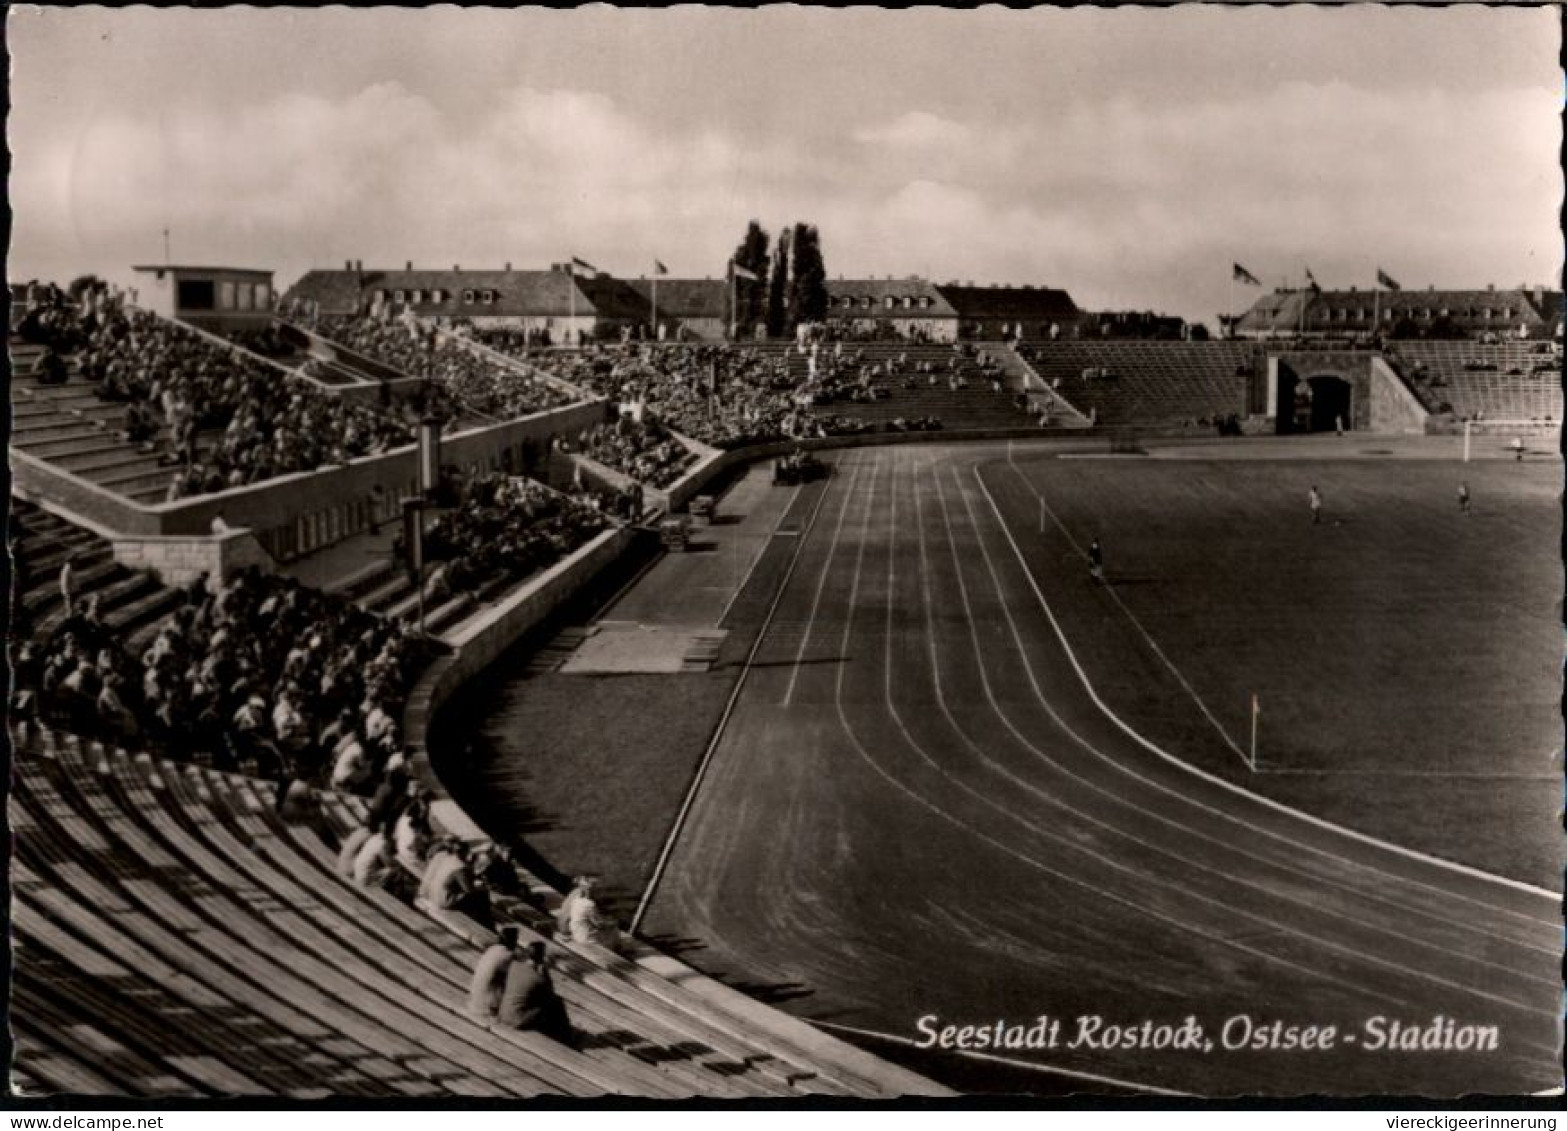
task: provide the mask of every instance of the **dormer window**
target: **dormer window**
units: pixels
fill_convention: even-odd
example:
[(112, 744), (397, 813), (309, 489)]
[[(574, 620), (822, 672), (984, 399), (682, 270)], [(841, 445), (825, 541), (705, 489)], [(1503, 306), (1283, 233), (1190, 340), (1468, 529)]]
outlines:
[(492, 305), (495, 300), (495, 291), (487, 289), (483, 291), (483, 303), (486, 305)]
[(464, 304), (471, 304), (475, 301), (474, 296), (474, 291), (470, 288), (465, 288), (462, 293), (462, 300)]
[(394, 292), (394, 301), (400, 304), (406, 302), (406, 292), (402, 289), (396, 289)]

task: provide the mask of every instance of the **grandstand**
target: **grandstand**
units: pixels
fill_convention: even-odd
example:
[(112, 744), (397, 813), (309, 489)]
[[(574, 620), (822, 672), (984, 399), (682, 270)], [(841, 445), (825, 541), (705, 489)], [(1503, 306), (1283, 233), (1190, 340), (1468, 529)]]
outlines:
[[(936, 1094), (940, 1089), (814, 1034), (758, 1042), (738, 1016), (612, 954), (561, 943), (557, 981), (583, 1039), (575, 1050), (534, 1034), (488, 1027), (463, 1011), (473, 961), (493, 935), (461, 914), (421, 911), (347, 883), (334, 869), (334, 840), (364, 817), (362, 803), (323, 795), (312, 826), (282, 823), (252, 780), (135, 756), (47, 730), (23, 730), (11, 819), (19, 849), (13, 872), (21, 1062), (40, 1084), (64, 1090), (163, 1097), (213, 1095), (471, 1097), (626, 1094), (652, 1097)], [(200, 1027), (168, 1023), (199, 1014)]]
[[(444, 806), (445, 830), (473, 844), (487, 839), (445, 797), (436, 714), (458, 689), (614, 570), (640, 569), (648, 522), (736, 479), (772, 525), (744, 532), (746, 557), (714, 532), (681, 584), (724, 596), (763, 643), (751, 570), (781, 595), (795, 569), (773, 534), (807, 537), (823, 500), (876, 521), (855, 477), (878, 483), (881, 442), (929, 430), (948, 440), (1045, 435), (1073, 454), (1104, 450), (1093, 427), (1161, 432), (1235, 420), (1269, 432), (1256, 397), (1260, 376), (1293, 364), (1298, 343), (1086, 340), (1053, 330), (1078, 313), (1064, 291), (848, 280), (835, 286), (844, 341), (610, 345), (561, 349), (540, 336), (560, 307), (599, 330), (631, 328), (651, 287), (555, 272), (470, 274), (453, 291), (442, 278), (376, 279), (354, 267), (354, 286), (320, 272), (263, 328), (231, 329), (228, 341), (100, 296), (53, 306), (43, 324), (12, 321), (12, 450), (20, 459), (11, 519), (18, 654), (14, 787), (17, 1081), (35, 1088), (156, 1097), (243, 1095), (522, 1099), (553, 1094), (748, 1097), (943, 1095), (944, 1088), (713, 981), (637, 940), (621, 954), (560, 935), (553, 914), (562, 898), (535, 867), (490, 890), (495, 921), (413, 897), (421, 872), (402, 861), (383, 887), (342, 877), (337, 856), (350, 836), (385, 818), (375, 806), (412, 779)], [(1536, 343), (1416, 340), (1386, 351), (1428, 410), (1485, 420), (1560, 421), (1559, 357)], [(472, 967), (502, 922), (551, 941), (558, 989), (583, 1037), (580, 1048), (476, 1019), (463, 1009)], [(936, 449), (922, 444), (888, 460), (887, 519), (964, 509), (980, 552), (999, 552), (970, 484), (920, 488)], [(773, 647), (770, 680), (827, 679), (841, 664), (806, 654), (817, 601), (861, 601), (833, 576), (833, 548), (816, 558), (815, 595)], [(746, 464), (795, 446), (873, 448), (840, 461), (852, 477), (788, 492), (747, 484)], [(446, 417), (442, 475), (422, 521), (423, 564), (411, 567), (400, 499), (421, 492), (413, 426), (427, 413)], [(720, 315), (711, 285), (672, 290), (670, 313), (711, 334)], [(690, 626), (687, 590), (654, 576), (682, 629), (710, 643), (731, 626)], [(740, 630), (722, 659), (699, 666), (720, 682), (745, 669)], [(463, 312), (500, 307), (517, 324), (486, 328)], [(52, 347), (65, 366), (60, 384), (40, 361)], [(576, 474), (590, 460), (618, 495)], [(509, 829), (488, 836), (532, 860)], [(1016, 577), (1007, 607), (1028, 603)]]
[(1468, 340), (1440, 341), (1430, 340), (1396, 343), (1399, 362), (1435, 410), (1444, 405), (1461, 421), (1559, 423), (1564, 419), (1560, 356), (1549, 343), (1521, 342), (1490, 344)]
[[(12, 432), (10, 442), (12, 449), (48, 462), (98, 486), (139, 503), (164, 502), (173, 473), (141, 444), (128, 441), (121, 434), (126, 409), (98, 398), (93, 388), (72, 382), (53, 386), (40, 384), (33, 369), (43, 347), (13, 344), (11, 355)], [(159, 428), (152, 438), (155, 445), (167, 445), (169, 436), (166, 426)]]
[(1264, 355), (1253, 343), (1215, 342), (1113, 341), (1093, 342), (1047, 342), (1028, 345), (1025, 354), (1041, 379), (1080, 411), (1104, 425), (1177, 426), (1247, 414), (1248, 376), (1262, 365)]

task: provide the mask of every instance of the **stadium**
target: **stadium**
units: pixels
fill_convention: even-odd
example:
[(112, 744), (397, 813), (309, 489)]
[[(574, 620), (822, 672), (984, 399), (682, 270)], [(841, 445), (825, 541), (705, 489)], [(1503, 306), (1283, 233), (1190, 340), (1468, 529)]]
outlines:
[(1018, 284), (829, 269), (835, 228), (801, 222), (770, 234), (754, 219), (731, 254), (687, 272), (603, 269), (580, 257), (483, 267), (343, 258), (279, 279), (263, 260), (153, 261), (10, 283), (12, 1097), (516, 1102), (553, 1097), (842, 1101), (992, 1094), (1121, 1098), (1538, 1095), (1561, 1089), (1561, 672), (1560, 545), (1563, 306), (1559, 284), (1437, 286), (1384, 266), (1352, 286), (1264, 285), (1243, 250), (1216, 271), (1234, 300), (1209, 323), (1091, 296), (1062, 274)]

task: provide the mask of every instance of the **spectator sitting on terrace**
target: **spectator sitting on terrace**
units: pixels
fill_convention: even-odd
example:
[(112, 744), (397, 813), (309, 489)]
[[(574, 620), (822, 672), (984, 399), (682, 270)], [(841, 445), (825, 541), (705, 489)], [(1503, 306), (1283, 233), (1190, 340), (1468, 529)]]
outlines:
[(447, 837), (440, 840), (432, 850), (424, 867), (418, 891), (418, 900), (432, 909), (457, 909), (469, 898), (477, 884), (468, 847), (455, 838)]
[(353, 882), (361, 887), (384, 888), (391, 884), (397, 864), (391, 837), (383, 831), (373, 831), (364, 839), (354, 859), (351, 874)]
[(555, 990), (549, 971), (549, 964), (544, 942), (535, 941), (528, 946), (526, 952), (518, 954), (508, 968), (497, 1012), (497, 1021), (506, 1027), (521, 1030), (535, 1030), (567, 1045), (576, 1046), (577, 1037), (569, 1021), (564, 1004)]
[(402, 866), (410, 872), (418, 874), (424, 870), (426, 854), (432, 841), (429, 804), (427, 799), (422, 793), (411, 798), (396, 821), (394, 827), (394, 840), (397, 857)]
[(556, 913), (560, 936), (576, 943), (595, 944), (613, 950), (620, 946), (620, 931), (610, 919), (602, 913), (593, 895), (596, 884), (592, 877), (578, 877), (572, 890), (562, 902)]
[(52, 345), (46, 345), (42, 353), (33, 364), (32, 372), (39, 385), (58, 385), (66, 383), (69, 373), (65, 362)]
[(497, 941), (489, 946), (481, 956), (475, 968), (467, 1001), (467, 1012), (476, 1019), (483, 1021), (493, 1020), (498, 1010), (508, 971), (514, 960), (519, 943), (519, 934), (517, 926), (508, 924), (499, 929)]

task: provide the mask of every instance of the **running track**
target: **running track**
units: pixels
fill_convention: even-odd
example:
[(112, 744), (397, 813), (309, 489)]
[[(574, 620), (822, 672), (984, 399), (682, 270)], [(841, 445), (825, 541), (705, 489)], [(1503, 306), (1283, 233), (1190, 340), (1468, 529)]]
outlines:
[[(1515, 1094), (1559, 1085), (1560, 903), (1547, 893), (1394, 851), (1204, 778), (1145, 744), (1094, 703), (1002, 519), (996, 499), (1024, 488), (999, 447), (918, 445), (844, 452), (827, 489), (802, 495), (795, 514), (806, 534), (649, 909), (646, 934), (692, 941), (691, 962), (744, 984), (808, 990), (785, 1007), (816, 1020), (917, 1040), (916, 1018), (933, 1013), (952, 1025), (1060, 1017), (1064, 1047), (1082, 1014), (1112, 1023), (1199, 1021), (1213, 1051), (1069, 1048), (1004, 1053), (1041, 1066), (1040, 1083), (1116, 1084), (1206, 1094)], [(1379, 1016), (1425, 1025), (1436, 1015), (1499, 1029), (1497, 1052), (1372, 1052), (1363, 1047), (1365, 1020)], [(1222, 1025), (1241, 1013), (1266, 1023), (1334, 1025), (1358, 1038), (1331, 1051), (1224, 1051)]]

